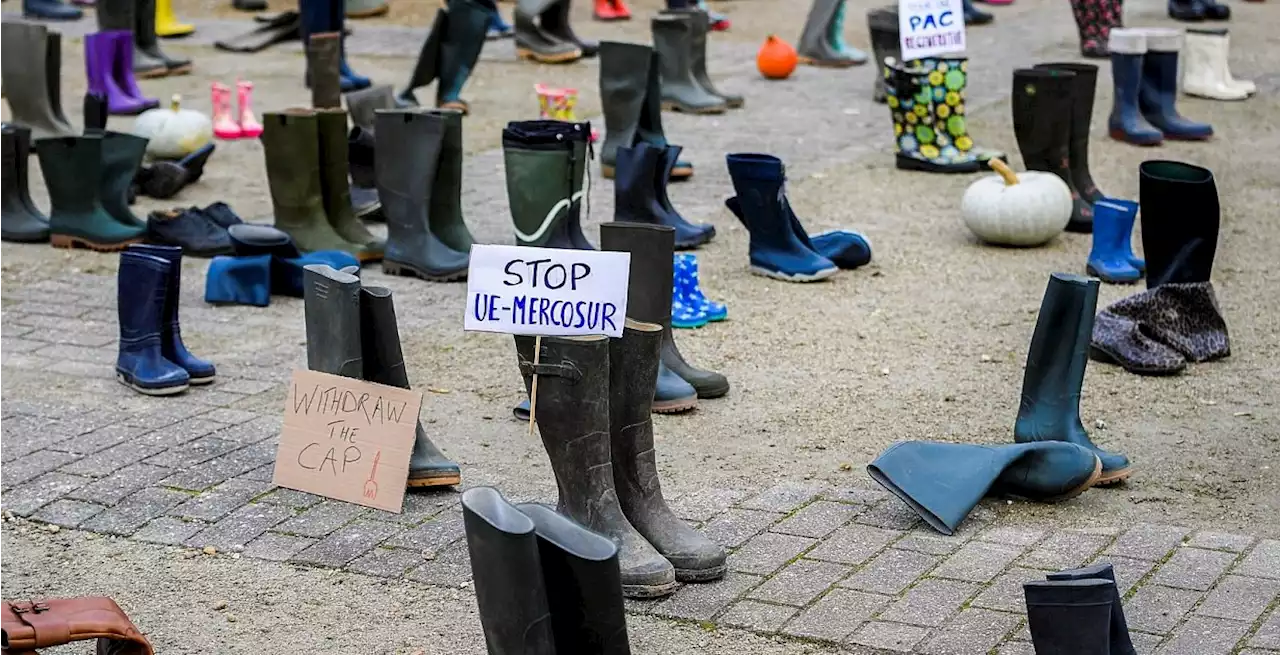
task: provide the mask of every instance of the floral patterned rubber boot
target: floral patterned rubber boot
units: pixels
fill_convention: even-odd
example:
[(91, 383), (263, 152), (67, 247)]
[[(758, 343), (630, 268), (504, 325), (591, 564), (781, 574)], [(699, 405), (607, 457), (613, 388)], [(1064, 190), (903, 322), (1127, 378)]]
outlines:
[(674, 257), (675, 286), (679, 288), (681, 293), (688, 304), (704, 313), (708, 321), (713, 322), (721, 321), (727, 319), (727, 308), (724, 304), (712, 301), (706, 297), (700, 287), (698, 268), (698, 263), (695, 255), (690, 253), (677, 253)]
[(915, 60), (904, 65), (892, 60), (885, 65), (886, 99), (893, 117), (896, 152), (896, 167), (900, 169), (949, 174), (980, 172), (987, 169), (987, 161), (993, 158), (1007, 160), (1005, 153), (975, 146), (967, 131), (964, 99), (968, 67), (966, 58)]
[(1119, 0), (1071, 0), (1072, 11), (1077, 24), (1081, 45), (1081, 54), (1087, 58), (1106, 58), (1110, 56), (1107, 46), (1111, 28), (1121, 26), (1121, 9)]

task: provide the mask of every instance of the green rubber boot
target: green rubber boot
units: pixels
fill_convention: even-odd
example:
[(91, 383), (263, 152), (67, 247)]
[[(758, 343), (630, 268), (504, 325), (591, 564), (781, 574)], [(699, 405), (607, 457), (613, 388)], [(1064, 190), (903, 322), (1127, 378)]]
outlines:
[(468, 254), (475, 241), (464, 220), (461, 201), (463, 166), (463, 113), (456, 110), (441, 109), (432, 112), (440, 116), (443, 127), (443, 134), (431, 199), (429, 218), (430, 231), (452, 249)]
[(363, 246), (361, 261), (380, 261), (385, 251), (385, 241), (373, 235), (355, 215), (352, 207), (349, 182), (347, 123), (347, 111), (340, 109), (326, 109), (316, 111), (319, 146), (320, 177), (323, 205), (329, 223), (337, 234), (345, 240)]
[(121, 251), (130, 244), (143, 241), (144, 228), (137, 225), (127, 225), (114, 217), (104, 208), (99, 196), (103, 171), (103, 137), (99, 135), (40, 139), (35, 143), (43, 177), (46, 182), (51, 203), (50, 218), (51, 242), (53, 246), (65, 248), (81, 247), (106, 252)]
[(132, 212), (128, 203), (128, 194), (135, 175), (142, 163), (145, 156), (148, 139), (130, 134), (114, 132), (104, 132), (102, 140), (102, 161), (101, 178), (99, 184), (99, 195), (102, 206), (111, 216), (124, 225), (145, 229), (146, 223)]

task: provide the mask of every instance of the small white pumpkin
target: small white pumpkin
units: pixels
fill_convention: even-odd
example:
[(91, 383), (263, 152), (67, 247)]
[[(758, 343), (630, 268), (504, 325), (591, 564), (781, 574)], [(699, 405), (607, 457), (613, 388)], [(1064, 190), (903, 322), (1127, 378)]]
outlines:
[(1049, 241), (1066, 227), (1073, 209), (1072, 194), (1066, 183), (1052, 173), (1031, 171), (1016, 174), (1000, 160), (991, 159), (988, 164), (999, 174), (980, 179), (968, 187), (961, 201), (961, 213), (967, 227), (984, 242), (999, 245), (1024, 247), (1041, 245)]
[(133, 134), (149, 139), (147, 153), (154, 158), (175, 159), (183, 157), (211, 142), (213, 137), (212, 123), (208, 117), (197, 111), (180, 108), (181, 96), (174, 94), (169, 107), (152, 109), (145, 112), (136, 119), (133, 129)]

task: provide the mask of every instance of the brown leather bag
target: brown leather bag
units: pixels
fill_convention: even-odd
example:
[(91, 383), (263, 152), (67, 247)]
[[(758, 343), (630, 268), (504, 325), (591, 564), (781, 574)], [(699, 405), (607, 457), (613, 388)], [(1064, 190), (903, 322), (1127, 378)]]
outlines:
[(4, 601), (0, 613), (0, 637), (5, 655), (37, 655), (36, 648), (48, 648), (80, 640), (97, 639), (96, 655), (154, 655), (151, 645), (114, 601), (106, 597), (80, 597), (31, 601)]

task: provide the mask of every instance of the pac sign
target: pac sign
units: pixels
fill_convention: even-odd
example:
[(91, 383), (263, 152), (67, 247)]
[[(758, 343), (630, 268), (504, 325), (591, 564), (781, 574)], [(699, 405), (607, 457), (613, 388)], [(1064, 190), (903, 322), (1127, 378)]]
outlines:
[(965, 51), (965, 28), (961, 0), (899, 0), (900, 41), (903, 62)]

